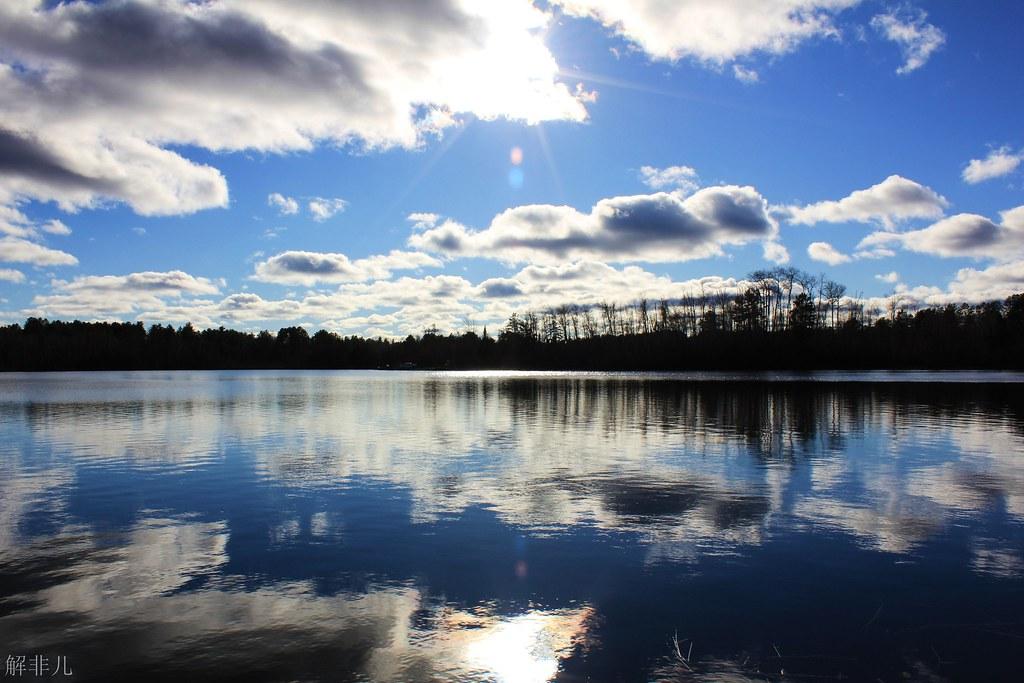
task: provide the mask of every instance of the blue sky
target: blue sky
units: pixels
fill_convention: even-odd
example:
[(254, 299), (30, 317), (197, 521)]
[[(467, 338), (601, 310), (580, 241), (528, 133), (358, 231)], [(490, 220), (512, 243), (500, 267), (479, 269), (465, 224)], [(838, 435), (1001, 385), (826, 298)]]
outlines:
[(1014, 2), (879, 2), (848, 0), (677, 2), (423, 0), (402, 2), (165, 1), (56, 3), (14, 0), (0, 10), (0, 317), (15, 323), (27, 317), (138, 320), (254, 329), (296, 324), (356, 334), (403, 335), (433, 325), (452, 330), (498, 325), (514, 310), (739, 289), (750, 270), (786, 265), (829, 276), (877, 307), (894, 295), (908, 305), (1001, 298), (1024, 287), (1024, 136), (1020, 114), (1024, 100), (1024, 6)]

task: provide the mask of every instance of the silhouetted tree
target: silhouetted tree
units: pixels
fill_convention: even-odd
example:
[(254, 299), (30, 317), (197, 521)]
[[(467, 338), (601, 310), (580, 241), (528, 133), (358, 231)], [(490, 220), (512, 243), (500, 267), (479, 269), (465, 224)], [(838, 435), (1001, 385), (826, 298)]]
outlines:
[(789, 327), (794, 331), (803, 332), (816, 328), (817, 314), (814, 303), (810, 296), (805, 292), (801, 292), (794, 298), (792, 306), (789, 312)]
[[(303, 326), (284, 327), (275, 335), (265, 331), (254, 334), (220, 327), (198, 331), (192, 326), (151, 325), (147, 330), (142, 323), (58, 321), (32, 317), (20, 325), (0, 326), (0, 370), (55, 370), (252, 368), (434, 368), (640, 369), (871, 368), (1017, 368), (1024, 366), (1024, 294), (1016, 294), (1003, 301), (924, 308), (911, 312), (894, 304), (888, 317), (873, 318), (848, 297), (843, 287), (824, 278), (803, 281), (804, 274), (773, 271), (769, 285), (762, 281), (733, 296), (721, 291), (659, 302), (655, 310), (643, 300), (627, 306), (607, 302), (593, 307), (570, 305), (555, 307), (538, 316), (535, 312), (512, 313), (497, 339), (473, 331), (445, 335), (435, 326), (400, 340), (343, 336), (322, 329), (310, 337)], [(792, 281), (792, 300), (780, 281)]]

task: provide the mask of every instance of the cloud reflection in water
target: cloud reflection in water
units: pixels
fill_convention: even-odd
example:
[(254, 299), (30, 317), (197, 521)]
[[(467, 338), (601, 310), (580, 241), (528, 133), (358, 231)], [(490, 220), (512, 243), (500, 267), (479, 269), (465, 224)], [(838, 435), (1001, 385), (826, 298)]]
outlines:
[[(0, 417), (7, 434), (0, 484), (0, 568), (5, 578), (0, 634), (14, 645), (35, 650), (69, 648), (100, 670), (162, 671), (231, 670), (280, 677), (320, 677), (327, 671), (356, 671), (369, 680), (549, 680), (581, 657), (599, 657), (594, 630), (625, 576), (677, 586), (724, 561), (756, 572), (765, 548), (839, 543), (912, 560), (937, 543), (964, 554), (963, 564), (978, 577), (1018, 582), (1024, 569), (1020, 545), (1013, 540), (1024, 520), (1024, 420), (1013, 388), (939, 392), (922, 386), (683, 383), (616, 378), (463, 376), (354, 373), (142, 373), (4, 380)], [(951, 543), (956, 534), (968, 535), (960, 551)]]

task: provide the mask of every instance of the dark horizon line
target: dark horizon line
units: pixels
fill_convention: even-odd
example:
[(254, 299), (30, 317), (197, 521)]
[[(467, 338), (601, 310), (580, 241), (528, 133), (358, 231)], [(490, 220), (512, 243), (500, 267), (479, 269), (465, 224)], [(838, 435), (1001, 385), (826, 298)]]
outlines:
[(978, 305), (960, 304), (920, 309), (912, 315), (902, 310), (870, 322), (861, 309), (818, 304), (802, 293), (792, 298), (779, 290), (752, 286), (731, 300), (705, 308), (668, 306), (667, 301), (649, 309), (645, 299), (631, 306), (598, 305), (599, 317), (579, 307), (562, 306), (539, 313), (514, 314), (496, 337), (471, 331), (443, 335), (434, 327), (402, 339), (346, 337), (321, 329), (311, 336), (303, 326), (282, 327), (276, 334), (244, 332), (221, 327), (198, 331), (188, 323), (178, 328), (155, 324), (146, 329), (142, 322), (63, 322), (30, 317), (23, 325), (0, 326), (0, 371), (266, 369), (358, 369), (666, 371), (721, 370), (1024, 370), (1024, 293)]

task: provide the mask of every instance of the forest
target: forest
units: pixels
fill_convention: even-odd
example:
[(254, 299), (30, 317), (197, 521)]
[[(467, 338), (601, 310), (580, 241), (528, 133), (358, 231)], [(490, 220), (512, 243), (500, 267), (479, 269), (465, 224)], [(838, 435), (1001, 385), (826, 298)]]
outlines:
[(953, 304), (907, 311), (892, 303), (887, 310), (867, 310), (859, 297), (848, 297), (843, 285), (787, 267), (750, 273), (747, 287), (737, 294), (697, 294), (672, 301), (639, 299), (631, 304), (568, 305), (513, 314), (497, 334), (471, 331), (443, 334), (435, 328), (401, 339), (342, 336), (322, 329), (311, 335), (298, 326), (254, 333), (221, 328), (197, 330), (190, 323), (179, 327), (138, 322), (62, 322), (30, 317), (23, 325), (0, 326), (0, 371), (182, 369), (551, 369), (578, 370), (803, 370), (830, 369), (1024, 369), (1024, 293), (980, 304)]

